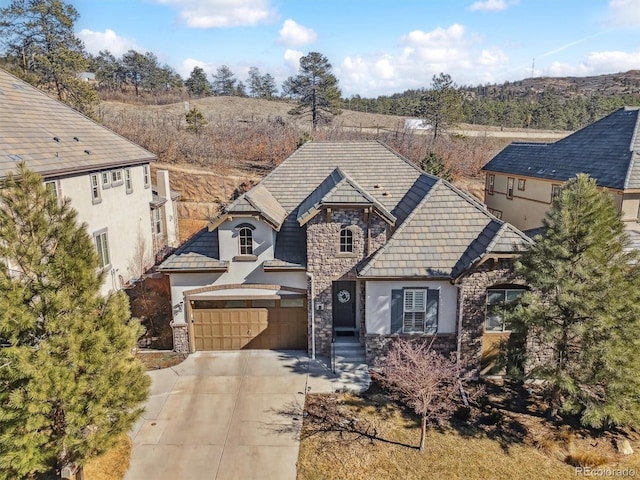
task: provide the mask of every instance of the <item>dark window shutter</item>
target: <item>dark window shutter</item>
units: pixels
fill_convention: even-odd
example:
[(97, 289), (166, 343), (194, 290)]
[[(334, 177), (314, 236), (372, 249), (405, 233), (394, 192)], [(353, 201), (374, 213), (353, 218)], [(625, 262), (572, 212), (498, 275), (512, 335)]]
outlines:
[(438, 322), (439, 306), (439, 296), (440, 292), (439, 289), (427, 289), (427, 303), (426, 307), (427, 311), (426, 315), (425, 332), (429, 334), (433, 334), (437, 333)]
[(403, 304), (404, 300), (403, 295), (403, 290), (399, 289), (400, 290), (392, 290), (391, 301), (391, 333), (402, 333), (403, 329)]

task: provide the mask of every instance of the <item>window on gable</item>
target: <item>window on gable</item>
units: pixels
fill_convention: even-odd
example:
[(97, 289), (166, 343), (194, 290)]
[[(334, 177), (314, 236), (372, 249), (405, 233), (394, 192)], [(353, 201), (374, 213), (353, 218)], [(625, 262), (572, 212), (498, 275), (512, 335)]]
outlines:
[(507, 182), (507, 192), (506, 196), (508, 199), (512, 199), (513, 197), (514, 183), (514, 178), (512, 177), (508, 177)]
[(486, 179), (485, 190), (488, 194), (492, 195), (494, 193), (495, 175), (491, 174), (487, 174)]
[(101, 202), (101, 196), (99, 184), (98, 175), (99, 174), (95, 173), (90, 175), (90, 180), (92, 200), (92, 203), (96, 204), (97, 203)]
[(505, 320), (503, 310), (506, 305), (514, 301), (522, 295), (526, 290), (523, 288), (498, 288), (487, 290), (486, 305), (485, 331), (492, 332), (507, 332), (511, 330), (510, 325)]
[(129, 193), (128, 194), (133, 192), (133, 187), (132, 183), (131, 170), (130, 168), (126, 168), (124, 171), (125, 183), (126, 189), (126, 193)]
[(239, 230), (239, 251), (240, 255), (253, 255), (253, 235), (252, 228), (244, 227)]
[(149, 166), (147, 165), (143, 165), (143, 170), (144, 186), (145, 188), (149, 188), (150, 186), (150, 179)]
[(340, 242), (339, 249), (340, 253), (353, 253), (353, 233), (349, 228), (345, 228), (340, 231)]
[(110, 259), (107, 230), (98, 233), (94, 235), (94, 239), (96, 246), (96, 248), (100, 262), (100, 268), (105, 269), (110, 266)]

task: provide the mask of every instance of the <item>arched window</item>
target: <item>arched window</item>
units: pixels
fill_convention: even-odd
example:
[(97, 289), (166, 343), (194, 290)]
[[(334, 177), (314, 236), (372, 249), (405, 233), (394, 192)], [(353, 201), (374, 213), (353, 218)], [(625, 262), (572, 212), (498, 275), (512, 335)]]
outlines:
[(340, 253), (353, 253), (353, 233), (349, 228), (345, 228), (340, 231)]
[(239, 237), (240, 255), (253, 255), (253, 242), (252, 229), (248, 227), (244, 227), (239, 230)]

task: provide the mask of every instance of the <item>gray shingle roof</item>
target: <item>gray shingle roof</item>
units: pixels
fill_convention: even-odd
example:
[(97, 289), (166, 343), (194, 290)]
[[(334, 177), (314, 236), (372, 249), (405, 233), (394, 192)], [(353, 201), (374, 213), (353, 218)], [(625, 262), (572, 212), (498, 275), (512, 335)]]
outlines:
[(228, 262), (219, 260), (219, 251), (218, 234), (217, 230), (211, 232), (205, 227), (196, 234), (158, 267), (160, 271), (218, 271), (225, 270), (228, 266)]
[(85, 172), (115, 166), (147, 163), (156, 159), (155, 155), (104, 127), (3, 70), (0, 68), (0, 177), (6, 176), (9, 172), (15, 170), (16, 162), (22, 160), (33, 170), (46, 177), (69, 172)]
[(323, 206), (340, 205), (370, 205), (374, 207), (379, 214), (391, 224), (395, 223), (396, 219), (391, 213), (338, 167), (298, 206), (298, 222), (303, 225), (317, 214)]
[(580, 173), (586, 173), (597, 180), (599, 186), (617, 189), (640, 189), (640, 111), (638, 107), (624, 107), (563, 139), (551, 144), (528, 143), (514, 142), (499, 153), (483, 167), (485, 171), (548, 179), (563, 182)]
[[(484, 255), (493, 252), (510, 252), (530, 241), (525, 235), (488, 213), (483, 205), (446, 182), (423, 172), (383, 144), (373, 141), (350, 142), (309, 142), (303, 146), (259, 183), (287, 213), (276, 239), (275, 260), (265, 262), (266, 268), (306, 266), (306, 228), (300, 227), (298, 218), (309, 212), (324, 199), (341, 203), (364, 203), (377, 205), (397, 220), (397, 228), (389, 240), (360, 270), (361, 275), (368, 278), (383, 277), (455, 277)], [(230, 206), (231, 210), (240, 212), (255, 209), (245, 194)], [(211, 258), (218, 258), (217, 244)], [(173, 261), (171, 256), (160, 268)], [(198, 235), (216, 235), (215, 231)], [(174, 256), (186, 254), (179, 250)], [(199, 255), (205, 250), (194, 249)]]
[(510, 252), (523, 247), (531, 241), (526, 236), (511, 226), (494, 217), (478, 202), (441, 179), (427, 193), (413, 211), (385, 244), (358, 273), (363, 277), (419, 277), (454, 278), (460, 275), (478, 259), (489, 253)]

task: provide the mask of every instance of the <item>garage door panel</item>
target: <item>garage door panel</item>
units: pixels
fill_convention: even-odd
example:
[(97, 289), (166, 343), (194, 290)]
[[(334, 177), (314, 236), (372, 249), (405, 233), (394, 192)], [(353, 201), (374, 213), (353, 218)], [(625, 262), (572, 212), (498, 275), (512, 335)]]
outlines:
[(195, 349), (199, 351), (204, 350), (235, 350), (247, 348), (254, 349), (307, 349), (307, 308), (253, 308), (251, 309), (197, 309), (193, 311), (194, 319), (192, 326)]

